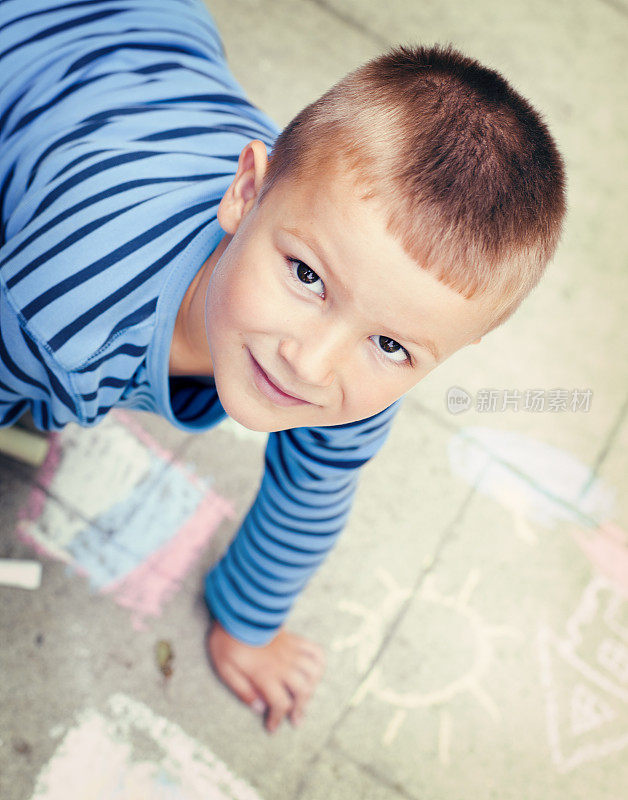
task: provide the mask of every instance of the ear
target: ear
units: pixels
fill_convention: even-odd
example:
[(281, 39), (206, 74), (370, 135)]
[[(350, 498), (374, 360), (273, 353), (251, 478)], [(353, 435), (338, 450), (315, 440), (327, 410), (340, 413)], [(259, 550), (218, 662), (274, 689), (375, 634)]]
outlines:
[(252, 140), (242, 150), (239, 157), (237, 172), (219, 205), (217, 215), (220, 226), (227, 233), (233, 235), (248, 212), (254, 204), (262, 185), (268, 162), (266, 147), (261, 140)]

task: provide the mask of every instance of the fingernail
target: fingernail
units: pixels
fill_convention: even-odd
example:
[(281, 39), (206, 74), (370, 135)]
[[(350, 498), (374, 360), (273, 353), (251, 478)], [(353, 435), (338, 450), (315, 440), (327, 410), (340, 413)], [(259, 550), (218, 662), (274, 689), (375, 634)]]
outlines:
[(259, 698), (255, 698), (250, 705), (251, 710), (258, 714), (262, 714), (265, 712), (266, 706), (264, 702)]

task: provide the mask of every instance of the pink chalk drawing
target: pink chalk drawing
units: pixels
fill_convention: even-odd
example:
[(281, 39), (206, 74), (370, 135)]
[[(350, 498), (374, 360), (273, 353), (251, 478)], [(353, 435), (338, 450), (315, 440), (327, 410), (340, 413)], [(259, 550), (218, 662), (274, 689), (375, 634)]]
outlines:
[(169, 542), (149, 556), (145, 561), (125, 576), (104, 588), (104, 592), (113, 596), (118, 605), (128, 608), (132, 613), (133, 624), (136, 629), (142, 629), (145, 617), (158, 617), (163, 607), (180, 586), (181, 580), (201, 555), (213, 534), (225, 517), (233, 516), (233, 506), (213, 491), (208, 491), (201, 500), (194, 516), (188, 519)]
[(82, 430), (72, 426), (52, 436), (48, 456), (35, 478), (36, 484), (19, 516), (17, 535), (41, 554), (64, 561), (74, 572), (84, 575), (95, 590), (111, 596), (116, 603), (130, 611), (132, 625), (137, 629), (145, 628), (147, 618), (160, 616), (164, 606), (181, 587), (188, 571), (199, 559), (219, 526), (235, 513), (232, 503), (214, 490), (207, 479), (201, 477), (152, 438), (129, 414), (115, 412), (94, 428)]
[(628, 599), (628, 536), (625, 531), (612, 521), (607, 521), (592, 531), (584, 531), (580, 529), (573, 529), (572, 534), (578, 544), (594, 566), (597, 572), (607, 578), (622, 596)]

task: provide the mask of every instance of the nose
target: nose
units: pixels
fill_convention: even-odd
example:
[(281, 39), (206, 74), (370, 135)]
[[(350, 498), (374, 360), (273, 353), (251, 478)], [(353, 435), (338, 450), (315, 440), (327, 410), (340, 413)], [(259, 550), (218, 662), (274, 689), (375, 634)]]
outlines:
[(323, 388), (329, 387), (333, 383), (339, 367), (343, 351), (347, 343), (346, 333), (340, 325), (327, 324), (323, 331), (320, 326), (310, 327), (301, 335), (284, 337), (280, 342), (278, 350), (281, 357), (289, 366), (296, 378), (303, 383)]

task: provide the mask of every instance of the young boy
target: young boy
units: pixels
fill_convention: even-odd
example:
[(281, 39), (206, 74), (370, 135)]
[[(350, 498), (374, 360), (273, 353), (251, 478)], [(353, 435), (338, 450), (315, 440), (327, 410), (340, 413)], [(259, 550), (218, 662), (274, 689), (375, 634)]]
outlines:
[(451, 49), (399, 48), (355, 71), (297, 116), (281, 135), (266, 116), (250, 104), (228, 70), (218, 34), (201, 0), (95, 0), (58, 5), (42, 0), (0, 3), (0, 288), (0, 425), (11, 425), (28, 409), (41, 429), (97, 424), (113, 406), (155, 411), (185, 431), (207, 430), (228, 415), (250, 429), (269, 432), (264, 477), (256, 500), (226, 554), (206, 578), (206, 597), (213, 619), (206, 646), (218, 675), (244, 702), (266, 713), (267, 730), (274, 730), (287, 714), (296, 725), (323, 671), (321, 648), (282, 629), (293, 601), (336, 540), (349, 514), (361, 466), (381, 448), (402, 396), (438, 364), (506, 320), (539, 279), (556, 246), (565, 209), (562, 158), (538, 115), (500, 76)]

